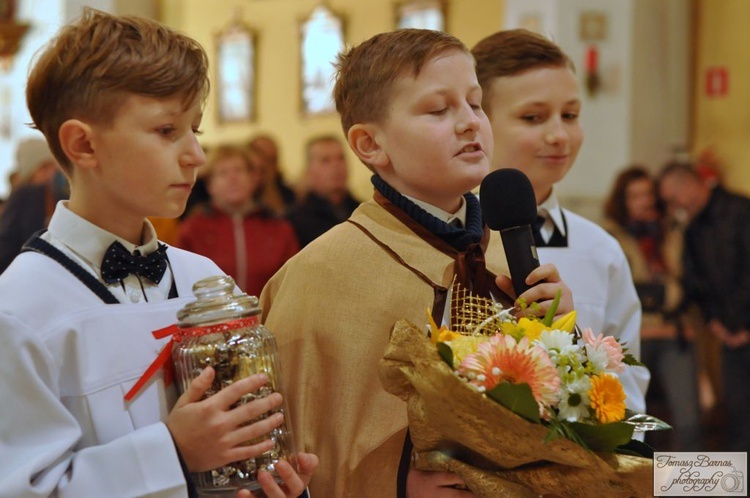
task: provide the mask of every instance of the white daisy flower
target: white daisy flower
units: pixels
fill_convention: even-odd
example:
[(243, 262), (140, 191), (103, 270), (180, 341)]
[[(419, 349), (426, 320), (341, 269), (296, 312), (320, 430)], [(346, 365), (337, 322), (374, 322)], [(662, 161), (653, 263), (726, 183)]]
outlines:
[(586, 352), (589, 362), (593, 365), (595, 374), (599, 373), (606, 370), (609, 361), (607, 353), (604, 349), (597, 349), (587, 344), (585, 346)]
[(575, 377), (575, 380), (563, 384), (561, 391), (562, 391), (561, 401), (558, 405), (559, 417), (570, 421), (578, 421), (589, 417), (589, 413), (590, 399), (587, 393), (591, 387), (590, 379), (586, 376)]

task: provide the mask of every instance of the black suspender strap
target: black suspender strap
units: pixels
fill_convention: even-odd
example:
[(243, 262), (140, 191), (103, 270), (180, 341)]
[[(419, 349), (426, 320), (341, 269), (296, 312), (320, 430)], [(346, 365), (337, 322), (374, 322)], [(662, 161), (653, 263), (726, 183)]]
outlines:
[[(33, 235), (22, 247), (21, 252), (26, 252), (30, 251), (45, 255), (59, 263), (101, 299), (105, 304), (120, 304), (120, 302), (107, 288), (104, 284), (61, 251), (48, 242), (40, 238), (40, 235), (47, 230), (40, 230)], [(169, 299), (178, 297), (177, 288), (173, 277), (169, 295)]]
[(119, 300), (97, 279), (61, 251), (40, 237), (44, 230), (34, 234), (23, 246), (21, 252), (33, 251), (45, 255), (58, 262), (107, 304), (119, 304)]
[(168, 296), (168, 299), (171, 299), (179, 297), (178, 294), (174, 277), (174, 275), (172, 272), (172, 282)]

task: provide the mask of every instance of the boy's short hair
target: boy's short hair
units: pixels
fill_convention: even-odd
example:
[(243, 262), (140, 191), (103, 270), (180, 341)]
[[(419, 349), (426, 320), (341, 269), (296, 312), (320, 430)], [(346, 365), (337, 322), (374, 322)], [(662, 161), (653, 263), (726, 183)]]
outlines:
[(485, 38), (478, 42), (471, 51), (476, 61), (478, 82), (483, 89), (483, 106), (486, 110), (490, 109), (490, 86), (496, 78), (516, 75), (527, 70), (542, 67), (567, 67), (575, 71), (574, 65), (571, 59), (563, 52), (559, 46), (543, 36), (525, 29), (513, 29), (500, 31)]
[(421, 29), (402, 29), (379, 34), (339, 54), (336, 66), (337, 72), (335, 87), (333, 92), (336, 108), (340, 115), (345, 137), (354, 124), (371, 122), (375, 123), (382, 122), (386, 115), (394, 81), (406, 71), (416, 78), (424, 64), (436, 55), (450, 49), (458, 49), (470, 56), (469, 50), (460, 40), (445, 32)]
[(65, 121), (74, 118), (106, 126), (112, 123), (118, 109), (128, 94), (159, 98), (181, 96), (187, 108), (198, 100), (204, 101), (209, 91), (208, 59), (204, 50), (199, 43), (187, 36), (173, 31), (153, 20), (135, 16), (116, 16), (86, 7), (81, 17), (76, 21), (62, 28), (38, 58), (29, 76), (26, 93), (27, 104), (35, 127), (44, 134), (54, 155), (67, 174), (72, 173), (72, 165), (62, 149), (58, 136), (59, 129)]

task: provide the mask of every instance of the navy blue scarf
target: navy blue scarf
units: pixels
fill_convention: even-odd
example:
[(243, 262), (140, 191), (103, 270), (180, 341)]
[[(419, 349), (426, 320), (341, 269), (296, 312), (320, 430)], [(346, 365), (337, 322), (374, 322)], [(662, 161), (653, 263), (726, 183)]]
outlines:
[(484, 234), (484, 227), (479, 200), (470, 192), (463, 195), (466, 201), (466, 221), (465, 226), (461, 228), (452, 226), (429, 213), (407, 198), (388, 184), (378, 175), (373, 175), (371, 180), (376, 190), (381, 193), (384, 197), (415, 221), (433, 234), (459, 251), (465, 251), (470, 244), (477, 244), (481, 241)]

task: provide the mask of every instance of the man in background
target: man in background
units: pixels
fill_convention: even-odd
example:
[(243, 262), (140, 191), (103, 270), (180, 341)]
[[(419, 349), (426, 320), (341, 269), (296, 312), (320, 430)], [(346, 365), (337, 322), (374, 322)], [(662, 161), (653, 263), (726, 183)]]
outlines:
[(300, 246), (303, 247), (337, 224), (346, 220), (360, 203), (351, 193), (348, 188), (348, 168), (343, 147), (339, 139), (331, 134), (314, 138), (307, 143), (306, 150), (305, 193), (298, 204), (289, 211), (288, 218), (294, 227)]
[(659, 176), (660, 195), (674, 218), (687, 220), (684, 237), (684, 261), (683, 282), (686, 304), (694, 303), (699, 307), (709, 330), (722, 344), (722, 373), (723, 397), (726, 413), (724, 451), (746, 451), (750, 446), (750, 389), (747, 382), (750, 377), (750, 305), (750, 232), (747, 228), (747, 221), (750, 217), (750, 199), (728, 191), (720, 184), (708, 183), (689, 163), (673, 162), (666, 165)]

